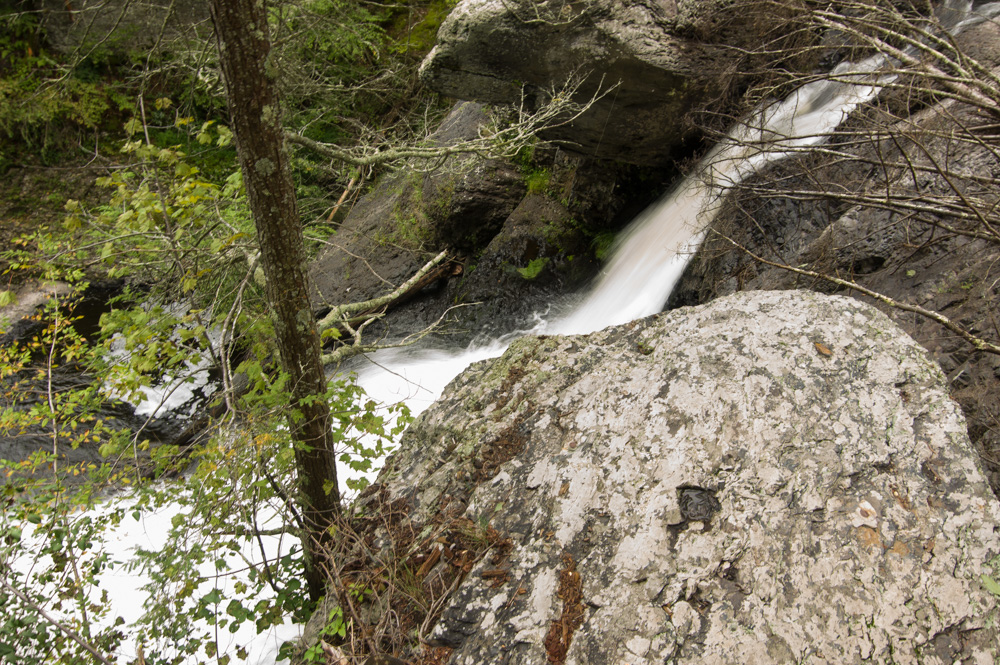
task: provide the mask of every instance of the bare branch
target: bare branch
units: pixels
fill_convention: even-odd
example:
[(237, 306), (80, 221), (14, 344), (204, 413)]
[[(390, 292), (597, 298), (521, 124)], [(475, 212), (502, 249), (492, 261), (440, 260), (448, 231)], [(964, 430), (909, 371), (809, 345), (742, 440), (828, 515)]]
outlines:
[(894, 308), (914, 313), (936, 322), (965, 340), (978, 350), (983, 352), (1000, 355), (1000, 345), (995, 344), (974, 335), (951, 320), (938, 312), (898, 301), (881, 293), (867, 288), (853, 281), (839, 278), (831, 275), (786, 264), (770, 261), (756, 254), (727, 236), (714, 230), (714, 234), (730, 243), (734, 247), (743, 252), (759, 263), (808, 277), (825, 281), (860, 293)]
[(414, 276), (388, 294), (384, 296), (361, 302), (347, 304), (336, 307), (316, 323), (321, 331), (329, 329), (339, 324), (347, 322), (349, 315), (378, 309), (398, 299), (413, 287), (435, 267), (441, 263), (447, 257), (448, 251), (443, 251), (425, 264)]
[(548, 91), (545, 95), (547, 102), (535, 111), (530, 111), (526, 93), (522, 92), (522, 103), (515, 109), (516, 119), (510, 123), (494, 122), (498, 126), (490, 130), (481, 130), (480, 137), (450, 145), (419, 145), (395, 147), (365, 145), (352, 149), (345, 149), (335, 145), (312, 140), (298, 133), (286, 132), (285, 138), (289, 142), (306, 148), (326, 157), (361, 168), (383, 165), (397, 165), (410, 161), (432, 162), (435, 168), (451, 157), (461, 155), (475, 155), (485, 157), (510, 157), (535, 140), (539, 133), (572, 123), (584, 113), (597, 101), (617, 86), (599, 86), (597, 91), (582, 103), (574, 101), (584, 80), (582, 76), (574, 75), (562, 87)]

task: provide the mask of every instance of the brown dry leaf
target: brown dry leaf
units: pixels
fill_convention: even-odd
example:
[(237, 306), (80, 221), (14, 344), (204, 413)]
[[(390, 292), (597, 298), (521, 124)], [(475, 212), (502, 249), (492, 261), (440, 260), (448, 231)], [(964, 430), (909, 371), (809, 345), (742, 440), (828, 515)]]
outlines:
[(819, 342), (813, 342), (816, 349), (821, 355), (827, 356), (831, 356), (834, 354), (830, 348)]

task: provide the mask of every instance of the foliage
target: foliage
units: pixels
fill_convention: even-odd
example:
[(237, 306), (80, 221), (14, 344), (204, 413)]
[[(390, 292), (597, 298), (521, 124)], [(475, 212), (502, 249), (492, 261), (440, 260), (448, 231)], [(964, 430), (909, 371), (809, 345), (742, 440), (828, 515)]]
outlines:
[(121, 96), (119, 86), (77, 70), (46, 51), (37, 15), (8, 9), (0, 9), (0, 130), (9, 139), (17, 139), (29, 147), (39, 147), (44, 151), (61, 142), (71, 128), (94, 130), (105, 124), (111, 111), (117, 111), (126, 102)]
[[(7, 610), (0, 628), (0, 654), (10, 663), (84, 662), (94, 654), (70, 634), (77, 634), (98, 653), (110, 653), (121, 642), (120, 618), (111, 616), (106, 596), (98, 591), (95, 579), (116, 564), (102, 546), (102, 536), (122, 518), (117, 511), (93, 511), (101, 489), (110, 481), (129, 482), (133, 478), (111, 466), (86, 461), (70, 464), (63, 459), (70, 450), (94, 448), (98, 443), (126, 437), (97, 417), (103, 398), (97, 385), (65, 381), (65, 371), (84, 373), (92, 366), (97, 352), (73, 327), (72, 305), (51, 300), (40, 317), (41, 329), (24, 343), (16, 343), (0, 348), (0, 375), (4, 385), (0, 403), (0, 434), (13, 439), (24, 436), (47, 440), (48, 447), (19, 460), (0, 460), (0, 472), (6, 480), (0, 491), (0, 601)], [(49, 617), (59, 615), (62, 624), (58, 628)]]
[[(97, 184), (111, 191), (109, 203), (97, 211), (84, 210), (76, 200), (67, 202), (66, 230), (81, 231), (112, 279), (126, 276), (157, 288), (153, 301), (168, 302), (185, 298), (198, 308), (217, 299), (221, 279), (231, 287), (238, 267), (253, 261), (253, 228), (241, 190), (241, 180), (237, 171), (220, 183), (208, 181), (180, 145), (158, 146), (150, 140), (147, 136), (124, 141), (121, 152), (133, 161), (134, 167), (117, 170), (97, 180)], [(198, 144), (228, 151), (232, 136), (227, 128), (208, 120), (194, 133)], [(141, 121), (134, 119), (125, 126), (133, 136), (143, 131)], [(181, 128), (191, 123), (191, 118), (178, 118), (175, 124)], [(158, 100), (159, 105), (168, 106), (170, 100)]]
[(525, 175), (525, 181), (528, 193), (539, 194), (543, 194), (548, 190), (551, 178), (551, 171), (544, 168), (536, 168), (528, 171)]
[[(352, 2), (345, 0), (308, 0), (276, 4), (272, 16), (272, 32), (282, 72), (279, 78), (286, 111), (285, 126), (313, 140), (351, 148), (358, 145), (387, 146), (407, 145), (426, 136), (448, 107), (422, 86), (417, 76), (417, 65), (433, 44), (428, 41), (453, 4), (452, 0), (410, 0), (392, 5)], [(331, 184), (338, 194), (348, 180), (373, 181), (379, 170), (371, 167), (357, 169), (305, 151), (298, 151), (294, 157), (301, 215), (307, 220), (319, 219), (332, 204), (328, 199)]]
[[(246, 360), (234, 370), (246, 376), (251, 389), (237, 398), (227, 429), (181, 458), (173, 446), (140, 446), (128, 431), (116, 431), (101, 421), (100, 410), (109, 393), (128, 393), (119, 378), (170, 365), (175, 354), (187, 355), (174, 344), (185, 319), (156, 308), (114, 312), (101, 322), (137, 349), (132, 355), (108, 360), (104, 346), (90, 344), (73, 329), (74, 320), (64, 304), (52, 299), (40, 319), (44, 325), (27, 343), (0, 348), (0, 372), (5, 390), (0, 417), (0, 435), (39, 432), (50, 439), (51, 451), (39, 451), (24, 460), (0, 463), (7, 482), (0, 490), (0, 597), (10, 609), (0, 627), (0, 651), (14, 663), (91, 662), (96, 652), (111, 659), (129, 635), (145, 647), (146, 663), (167, 663), (184, 654), (225, 660), (245, 653), (222, 637), (248, 626), (251, 633), (267, 630), (291, 618), (305, 619), (301, 550), (295, 544), (301, 524), (291, 497), (295, 496), (294, 447), (282, 425), (288, 398), (287, 377), (275, 374), (266, 358)], [(383, 410), (348, 377), (331, 382), (326, 397), (334, 412), (337, 455), (344, 464), (363, 473), (388, 452), (388, 445), (409, 420), (404, 406)], [(116, 560), (103, 543), (122, 525), (163, 510), (173, 511), (165, 547), (140, 551), (133, 561)], [(146, 613), (139, 619), (115, 615), (101, 576), (121, 567), (148, 577)], [(165, 484), (143, 482), (126, 460), (147, 452), (160, 472), (180, 462), (190, 469), (181, 480)], [(74, 382), (55, 390), (51, 378), (67, 364), (76, 372), (100, 371), (105, 383)], [(106, 460), (71, 466), (61, 459), (66, 450), (100, 448)], [(107, 486), (136, 486), (131, 496), (108, 502), (98, 497)], [(17, 269), (37, 269), (39, 265), (15, 261)], [(347, 485), (359, 490), (367, 481), (358, 478)]]
[(539, 257), (530, 261), (526, 267), (516, 269), (518, 273), (523, 279), (532, 280), (538, 277), (541, 272), (550, 260), (550, 257)]
[[(264, 631), (290, 618), (305, 619), (301, 550), (294, 545), (301, 526), (294, 502), (294, 449), (283, 425), (288, 403), (287, 379), (274, 370), (273, 336), (256, 276), (256, 249), (239, 176), (206, 179), (188, 149), (201, 150), (198, 161), (229, 148), (229, 130), (209, 121), (191, 130), (188, 144), (158, 145), (151, 138), (166, 136), (135, 119), (121, 151), (132, 165), (112, 172), (98, 183), (112, 191), (108, 205), (93, 210), (70, 200), (64, 229), (41, 228), (6, 254), (13, 272), (80, 283), (97, 267), (132, 284), (101, 322), (104, 344), (94, 346), (75, 334), (61, 304), (53, 300), (46, 311), (49, 322), (28, 346), (3, 347), (0, 370), (9, 389), (0, 420), (4, 435), (41, 428), (52, 433), (54, 450), (3, 467), (8, 474), (0, 527), (6, 538), (0, 554), (3, 599), (22, 610), (0, 628), (0, 651), (14, 651), (27, 662), (82, 661), (87, 650), (54, 626), (59, 620), (98, 653), (113, 654), (128, 633), (146, 647), (146, 663), (169, 662), (177, 655), (198, 654), (200, 659), (238, 656), (216, 632)], [(205, 444), (184, 450), (107, 428), (98, 415), (108, 397), (142, 399), (143, 391), (167, 379), (177, 379), (208, 356), (231, 376), (246, 377), (247, 391), (230, 393), (229, 425)], [(368, 472), (409, 419), (404, 407), (384, 409), (366, 396), (352, 379), (331, 381), (327, 396), (334, 418), (334, 440), (339, 461), (358, 472)], [(111, 561), (101, 543), (115, 526), (163, 510), (175, 510), (166, 547), (142, 552), (132, 561)], [(100, 587), (100, 574), (122, 565), (151, 579), (146, 615), (133, 627), (122, 626)], [(102, 377), (103, 383), (75, 382), (49, 400), (22, 405), (28, 380), (45, 378), (28, 365), (42, 357)], [(97, 448), (105, 460), (72, 470), (57, 458), (63, 447)], [(96, 494), (109, 484), (138, 486), (128, 503), (96, 505)], [(130, 459), (154, 477), (187, 468), (185, 479), (166, 485), (144, 483)], [(55, 563), (22, 574), (21, 567), (38, 545)], [(278, 539), (277, 551), (254, 558), (252, 550), (266, 539)], [(181, 116), (174, 124), (174, 132), (185, 132), (194, 124)], [(238, 342), (245, 360), (228, 368)], [(53, 473), (56, 468), (77, 480), (69, 485)], [(236, 585), (206, 583), (241, 575)], [(348, 488), (361, 489), (367, 480), (349, 479)], [(170, 102), (159, 100), (156, 111), (168, 111)], [(72, 577), (71, 562), (87, 569)]]
[(592, 240), (592, 244), (594, 255), (597, 260), (602, 262), (609, 258), (610, 254), (615, 242), (615, 233), (606, 231), (596, 234)]
[(396, 49), (402, 51), (409, 51), (421, 56), (430, 50), (435, 44), (438, 30), (446, 17), (457, 4), (457, 0), (432, 0), (426, 3), (410, 2), (406, 5), (407, 11), (404, 15), (401, 11), (394, 20), (390, 32), (398, 35)]
[[(293, 443), (281, 424), (287, 392), (284, 378), (271, 382), (255, 368), (242, 368), (267, 387), (242, 398), (240, 426), (229, 427), (193, 455), (196, 463), (182, 483), (144, 488), (143, 500), (151, 506), (180, 505), (171, 520), (168, 545), (160, 550), (142, 551), (133, 565), (149, 577), (147, 611), (137, 626), (139, 638), (157, 654), (186, 653), (212, 658), (226, 652), (226, 641), (218, 636), (233, 634), (248, 625), (252, 632), (265, 632), (291, 619), (301, 623), (309, 615), (308, 597), (303, 586), (303, 558), (299, 542), (300, 519), (291, 497), (295, 497)], [(352, 381), (331, 382), (328, 398), (338, 415), (338, 449), (351, 466), (369, 468), (373, 454), (385, 454), (385, 446), (393, 431), (374, 410), (373, 402), (359, 402), (360, 390)], [(202, 630), (192, 630), (191, 621), (202, 622)]]
[[(253, 232), (228, 130), (211, 118), (221, 107), (214, 52), (203, 45), (174, 43), (139, 62), (64, 62), (43, 52), (44, 39), (30, 15), (18, 15), (25, 30), (0, 33), (0, 129), (29, 146), (68, 124), (103, 132), (122, 109), (133, 112), (119, 156), (125, 167), (113, 167), (97, 183), (110, 194), (106, 205), (94, 208), (70, 199), (64, 228), (40, 228), (6, 254), (16, 278), (58, 276), (86, 289), (86, 276), (107, 276), (127, 283), (125, 292), (101, 321), (102, 343), (76, 336), (64, 303), (51, 302), (39, 336), (25, 346), (4, 347), (0, 361), (6, 396), (0, 415), (2, 433), (41, 431), (51, 437), (52, 449), (3, 466), (8, 484), (0, 486), (0, 603), (16, 609), (0, 626), (0, 654), (14, 662), (95, 662), (119, 657), (131, 637), (145, 649), (144, 663), (166, 663), (187, 655), (224, 662), (244, 654), (219, 636), (248, 628), (258, 632), (305, 614), (302, 550), (295, 544), (303, 526), (295, 504), (295, 448), (282, 419), (289, 408), (288, 379), (274, 369), (273, 334), (264, 305)], [(440, 110), (433, 96), (418, 93), (415, 64), (452, 3), (417, 1), (394, 7), (340, 0), (308, 0), (274, 5), (273, 14), (290, 125), (327, 140), (385, 142), (423, 134)], [(247, 391), (227, 390), (228, 413), (213, 437), (183, 449), (108, 425), (101, 414), (109, 399), (139, 400), (147, 389), (168, 379), (179, 379), (207, 357), (229, 380), (246, 379)], [(405, 408), (376, 405), (351, 379), (332, 381), (324, 397), (331, 406), (338, 459), (356, 471), (368, 473), (409, 419)], [(104, 543), (117, 529), (165, 510), (173, 511), (165, 547), (140, 551), (134, 560), (115, 560)], [(149, 577), (149, 600), (143, 618), (115, 616), (101, 576), (122, 569)], [(316, 214), (333, 180), (372, 173), (329, 169), (325, 161), (300, 157), (299, 191), (315, 192)], [(61, 364), (102, 381), (77, 381), (29, 405), (22, 397), (29, 380), (43, 383)], [(71, 468), (61, 456), (78, 445), (97, 461)], [(105, 76), (124, 72), (142, 66), (144, 74), (126, 85), (110, 84)], [(112, 503), (97, 497), (111, 486), (124, 494)], [(150, 104), (151, 91), (166, 89), (176, 94)], [(167, 484), (147, 482), (183, 470), (184, 476)], [(351, 479), (347, 487), (357, 491), (368, 481)]]

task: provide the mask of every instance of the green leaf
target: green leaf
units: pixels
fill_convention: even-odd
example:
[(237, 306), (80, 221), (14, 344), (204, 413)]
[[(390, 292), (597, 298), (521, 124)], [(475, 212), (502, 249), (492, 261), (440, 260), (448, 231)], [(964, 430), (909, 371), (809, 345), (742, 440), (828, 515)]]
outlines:
[(992, 577), (982, 573), (981, 577), (984, 587), (991, 593), (996, 596), (1000, 597), (1000, 584)]
[(16, 293), (10, 290), (0, 291), (0, 307), (5, 307), (11, 305), (16, 305), (18, 301)]
[(142, 130), (142, 125), (141, 121), (137, 118), (133, 118), (125, 123), (124, 128), (129, 135), (133, 135), (137, 133)]

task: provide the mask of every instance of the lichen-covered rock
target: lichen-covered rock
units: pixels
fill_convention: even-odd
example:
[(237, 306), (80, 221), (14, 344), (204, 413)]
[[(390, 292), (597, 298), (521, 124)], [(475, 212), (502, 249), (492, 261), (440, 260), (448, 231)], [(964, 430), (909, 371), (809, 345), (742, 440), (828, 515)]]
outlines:
[(448, 662), (457, 664), (730, 663), (992, 663), (996, 659), (998, 599), (985, 586), (1000, 573), (1000, 507), (982, 477), (962, 419), (937, 366), (885, 316), (855, 300), (804, 292), (753, 292), (611, 328), (588, 336), (524, 338), (499, 359), (477, 363), (453, 382), (439, 401), (412, 426), (379, 481), (383, 496), (410, 504), (415, 525), (431, 521), (443, 505), (465, 505), (467, 517), (511, 539), (504, 561), (483, 560), (464, 577), (433, 632), (433, 641), (455, 648)]
[(534, 0), (462, 0), (438, 31), (437, 44), (422, 64), (421, 75), (430, 86), (445, 95), (495, 104), (518, 104), (539, 102), (574, 76), (582, 79), (580, 101), (604, 92), (587, 113), (568, 125), (551, 130), (546, 137), (565, 141), (585, 155), (642, 165), (662, 164), (670, 160), (670, 150), (693, 133), (689, 113), (723, 97), (738, 76), (738, 63), (745, 53), (769, 40), (784, 40), (797, 31), (780, 30), (779, 10), (772, 3), (724, 0), (655, 0), (639, 2), (538, 2)]

